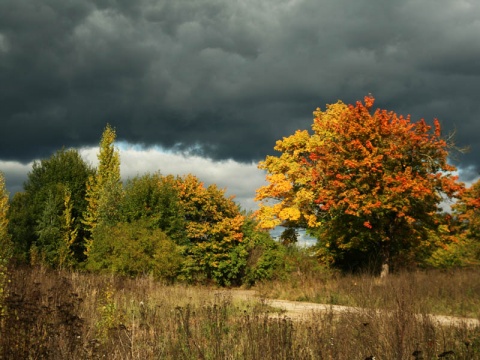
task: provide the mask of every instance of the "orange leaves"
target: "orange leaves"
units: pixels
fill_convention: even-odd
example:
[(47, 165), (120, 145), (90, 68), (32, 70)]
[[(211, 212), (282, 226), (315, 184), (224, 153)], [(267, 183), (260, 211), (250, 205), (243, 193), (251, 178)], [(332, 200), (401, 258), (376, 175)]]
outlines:
[(436, 137), (440, 137), (441, 135), (441, 129), (440, 122), (435, 117), (434, 122), (434, 127), (435, 129), (434, 134)]
[(365, 221), (363, 224), (363, 226), (369, 229), (372, 229), (373, 227), (369, 221)]
[[(422, 224), (428, 224), (427, 220), (436, 210), (441, 198), (440, 193), (455, 197), (463, 187), (448, 173), (456, 168), (447, 163), (448, 147), (446, 142), (440, 138), (441, 129), (438, 120), (434, 120), (433, 127), (427, 124), (423, 119), (417, 122), (389, 111), (380, 109), (371, 112), (375, 99), (368, 95), (362, 102), (347, 106), (341, 101), (327, 106), (325, 112), (318, 108), (313, 113), (312, 136), (306, 130), (298, 131), (276, 143), (275, 149), (281, 152), (280, 156), (270, 156), (258, 166), (267, 171), (267, 185), (257, 191), (256, 200), (260, 202), (260, 208), (257, 214), (263, 226), (270, 227), (285, 223), (308, 227), (324, 226), (348, 242), (349, 237), (344, 233), (355, 234), (354, 238), (362, 238), (358, 233), (368, 230), (369, 234), (378, 233), (378, 239), (389, 239), (391, 222), (403, 227), (403, 234), (412, 233), (412, 242), (421, 234), (414, 228)], [(273, 205), (266, 203), (266, 199), (276, 199)], [(346, 229), (352, 223), (358, 224), (352, 229)]]
[(364, 99), (365, 106), (367, 109), (371, 109), (373, 106), (374, 102), (375, 98), (374, 100), (373, 96), (365, 96)]

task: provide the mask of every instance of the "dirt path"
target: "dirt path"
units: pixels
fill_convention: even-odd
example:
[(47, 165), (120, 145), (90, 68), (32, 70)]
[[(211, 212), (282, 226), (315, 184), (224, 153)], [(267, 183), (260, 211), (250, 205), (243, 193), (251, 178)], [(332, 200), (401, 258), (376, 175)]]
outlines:
[[(360, 313), (365, 311), (365, 309), (354, 307), (303, 302), (285, 300), (269, 299), (260, 299), (254, 290), (231, 290), (227, 292), (232, 295), (233, 299), (244, 300), (263, 301), (269, 306), (283, 310), (285, 312), (281, 315), (296, 319), (304, 318), (312, 314), (312, 312), (328, 312), (330, 311), (336, 314), (345, 313)], [(441, 325), (452, 326), (466, 326), (471, 328), (480, 327), (480, 320), (473, 318), (467, 318), (430, 314), (429, 318), (434, 322)]]

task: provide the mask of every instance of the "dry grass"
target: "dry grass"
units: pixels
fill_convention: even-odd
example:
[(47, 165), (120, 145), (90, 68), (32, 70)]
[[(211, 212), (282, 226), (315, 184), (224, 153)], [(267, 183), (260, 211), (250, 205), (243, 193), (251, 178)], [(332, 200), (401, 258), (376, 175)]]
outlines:
[(450, 271), (441, 271), (437, 270), (412, 272), (406, 272), (390, 275), (387, 282), (380, 282), (379, 279), (366, 274), (358, 275), (337, 275), (327, 276), (321, 275), (305, 277), (300, 274), (289, 282), (273, 282), (257, 285), (257, 291), (265, 297), (337, 305), (353, 306), (368, 308), (396, 308), (398, 303), (407, 299), (416, 312), (475, 318), (480, 318), (480, 269), (461, 269)]
[[(378, 359), (433, 359), (445, 352), (445, 359), (480, 359), (480, 328), (439, 326), (427, 316), (415, 316), (436, 301), (434, 297), (429, 300), (427, 294), (464, 301), (472, 307), (470, 294), (456, 294), (425, 288), (418, 303), (416, 291), (422, 282), (428, 280), (417, 274), (414, 281), (392, 277), (391, 283), (380, 286), (364, 277), (325, 279), (314, 290), (305, 283), (303, 288), (296, 284), (302, 296), (330, 297), (336, 291), (352, 305), (376, 305), (390, 308), (388, 313), (371, 310), (354, 311), (336, 315), (332, 312), (312, 312), (299, 323), (273, 310), (261, 300), (234, 299), (227, 291), (211, 288), (161, 285), (148, 278), (134, 279), (24, 268), (11, 270), (7, 296), (5, 300), (7, 311), (0, 320), (0, 359), (230, 359), (365, 359), (373, 355)], [(452, 274), (452, 279), (463, 279), (467, 273)], [(293, 294), (294, 290), (284, 286), (279, 292)], [(263, 295), (274, 289), (263, 285)], [(327, 295), (321, 295), (324, 289), (331, 292)]]

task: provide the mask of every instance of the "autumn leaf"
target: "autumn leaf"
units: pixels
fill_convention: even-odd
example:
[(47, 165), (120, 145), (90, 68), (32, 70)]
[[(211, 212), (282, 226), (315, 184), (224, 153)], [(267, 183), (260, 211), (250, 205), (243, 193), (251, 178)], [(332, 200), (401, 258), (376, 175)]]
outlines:
[(390, 111), (379, 109), (373, 111), (374, 98), (369, 96), (354, 105), (347, 105), (340, 101), (326, 106), (325, 112), (318, 107), (313, 113), (312, 134), (305, 130), (298, 130), (292, 135), (277, 141), (274, 149), (281, 153), (277, 156), (268, 156), (258, 167), (266, 171), (267, 184), (257, 190), (256, 199), (259, 203), (259, 209), (256, 214), (261, 226), (267, 229), (280, 225), (302, 227), (319, 236), (323, 244), (330, 249), (355, 249), (367, 253), (372, 251), (387, 260), (396, 251), (412, 251), (426, 235), (426, 229), (433, 228), (433, 217), (444, 197), (454, 197), (460, 194), (462, 186), (452, 173), (456, 168), (446, 162), (450, 145), (441, 136), (441, 127), (439, 121), (435, 119), (432, 126), (422, 119), (416, 122)]

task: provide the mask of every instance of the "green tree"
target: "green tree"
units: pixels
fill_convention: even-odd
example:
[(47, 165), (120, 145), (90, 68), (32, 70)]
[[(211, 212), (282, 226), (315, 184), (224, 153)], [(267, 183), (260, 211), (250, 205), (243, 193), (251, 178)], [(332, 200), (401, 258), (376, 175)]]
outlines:
[(78, 240), (78, 227), (73, 216), (73, 203), (71, 199), (71, 191), (59, 184), (59, 189), (56, 191), (51, 191), (44, 204), (43, 210), (37, 222), (36, 230), (37, 238), (36, 242), (32, 246), (32, 255), (34, 255), (35, 260), (39, 260), (53, 267), (61, 267), (59, 268), (72, 267), (76, 263), (73, 250), (73, 246)]
[(118, 223), (114, 226), (103, 224), (98, 225), (95, 231), (95, 242), (92, 248), (87, 261), (87, 269), (94, 271), (109, 272), (129, 276), (152, 275), (156, 278), (171, 282), (177, 277), (183, 262), (182, 248), (176, 244), (162, 230), (151, 228), (145, 220), (139, 220), (131, 223)]
[(242, 227), (243, 239), (243, 245), (248, 254), (247, 256), (245, 268), (242, 272), (242, 283), (251, 286), (258, 282), (284, 278), (286, 274), (286, 248), (272, 238), (268, 231), (263, 231), (258, 229), (258, 222), (253, 216), (246, 214), (244, 223)]
[(184, 211), (180, 201), (179, 195), (174, 183), (169, 181), (159, 173), (154, 174), (148, 174), (128, 180), (125, 187), (125, 194), (122, 205), (122, 213), (125, 222), (134, 222), (140, 220), (144, 220), (149, 227), (161, 229), (173, 240), (180, 245), (185, 245), (187, 241), (185, 226), (185, 220)]
[(37, 239), (34, 245), (32, 245), (33, 253), (41, 259), (45, 263), (53, 267), (59, 264), (59, 252), (62, 236), (62, 231), (61, 216), (62, 210), (61, 205), (61, 198), (58, 191), (55, 192), (51, 191), (44, 203), (44, 206), (37, 223), (36, 229)]
[[(56, 214), (61, 218), (63, 209), (62, 199), (67, 189), (71, 194), (72, 210), (72, 216), (79, 235), (72, 247), (76, 263), (84, 259), (84, 248), (83, 239), (85, 232), (84, 228), (80, 221), (81, 215), (86, 209), (85, 195), (86, 191), (86, 182), (89, 176), (93, 173), (93, 169), (82, 159), (77, 150), (73, 149), (60, 149), (49, 158), (34, 162), (33, 166), (24, 185), (24, 191), (16, 193), (12, 200), (8, 215), (9, 221), (9, 230), (12, 235), (15, 251), (15, 256), (28, 261), (31, 247), (35, 244), (37, 248), (41, 244), (37, 244), (39, 234), (37, 231), (47, 205), (52, 206), (49, 202), (56, 202)], [(59, 244), (57, 238), (54, 243)], [(44, 243), (45, 246), (51, 246)]]
[(113, 225), (120, 220), (120, 205), (122, 200), (123, 192), (120, 174), (120, 158), (118, 150), (114, 147), (114, 142), (116, 138), (116, 132), (108, 123), (102, 135), (98, 156), (99, 164), (96, 173), (88, 178), (86, 189), (87, 208), (83, 215), (83, 224), (87, 227), (89, 234), (86, 240), (86, 252), (87, 257), (93, 245), (95, 228), (100, 225)]
[(373, 97), (366, 97), (364, 103), (358, 102), (354, 105), (347, 105), (342, 102), (327, 106), (326, 111), (315, 110), (311, 136), (307, 131), (298, 131), (294, 134), (277, 142), (275, 149), (281, 152), (280, 156), (269, 156), (258, 166), (266, 171), (269, 184), (259, 189), (256, 198), (260, 203), (260, 209), (257, 215), (263, 227), (270, 228), (279, 225), (305, 227), (318, 238), (319, 253), (326, 259), (332, 259), (337, 266), (363, 266), (370, 260), (378, 260), (386, 274), (393, 258), (415, 260), (416, 249), (429, 238), (429, 230), (436, 228), (435, 215), (444, 196), (454, 197), (463, 187), (451, 173), (456, 169), (447, 163), (447, 157), (450, 146), (441, 136), (440, 123), (435, 119), (433, 128), (423, 120), (416, 122), (381, 109), (371, 112), (374, 101)]
[(24, 262), (28, 262), (29, 258), (30, 248), (36, 237), (33, 228), (32, 221), (35, 221), (35, 215), (37, 214), (32, 213), (30, 206), (30, 198), (26, 192), (16, 192), (14, 195), (10, 203), (7, 216), (9, 221), (8, 226), (9, 233), (12, 235), (13, 256), (19, 261)]

